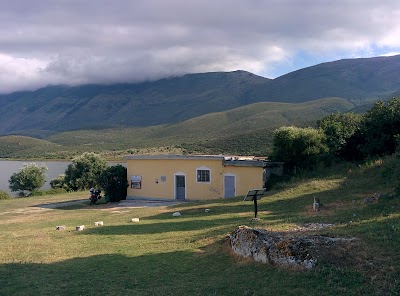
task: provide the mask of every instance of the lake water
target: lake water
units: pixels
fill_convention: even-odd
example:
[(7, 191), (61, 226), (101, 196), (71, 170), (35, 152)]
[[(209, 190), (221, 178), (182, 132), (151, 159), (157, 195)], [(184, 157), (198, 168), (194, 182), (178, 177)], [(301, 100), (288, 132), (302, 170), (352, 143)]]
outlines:
[[(6, 191), (10, 193), (9, 185), (8, 181), (12, 174), (18, 172), (20, 168), (22, 168), (25, 163), (35, 162), (39, 166), (42, 164), (46, 165), (48, 169), (46, 173), (47, 179), (45, 184), (41, 189), (47, 189), (51, 188), (50, 185), (50, 181), (55, 178), (64, 173), (67, 167), (71, 162), (63, 161), (9, 161), (5, 160), (0, 162), (0, 189)], [(125, 165), (124, 163), (120, 163), (110, 162), (109, 165), (113, 165), (120, 164)]]

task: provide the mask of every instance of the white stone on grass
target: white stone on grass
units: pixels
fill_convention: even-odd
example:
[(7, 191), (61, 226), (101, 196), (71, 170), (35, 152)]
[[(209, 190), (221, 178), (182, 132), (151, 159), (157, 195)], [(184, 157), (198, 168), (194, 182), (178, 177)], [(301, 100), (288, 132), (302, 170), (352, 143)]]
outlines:
[(181, 215), (181, 213), (179, 212), (175, 212), (171, 215), (174, 217), (180, 217)]
[(138, 218), (133, 218), (132, 217), (131, 222), (137, 223), (141, 220)]
[(76, 226), (76, 231), (82, 231), (86, 228), (85, 227), (84, 225), (79, 225), (81, 226)]
[(210, 211), (210, 209), (205, 209), (205, 213), (211, 212)]
[(93, 223), (95, 224), (93, 225), (98, 226), (103, 226), (103, 221), (98, 221)]
[(66, 228), (66, 226), (56, 226), (56, 230), (65, 230)]

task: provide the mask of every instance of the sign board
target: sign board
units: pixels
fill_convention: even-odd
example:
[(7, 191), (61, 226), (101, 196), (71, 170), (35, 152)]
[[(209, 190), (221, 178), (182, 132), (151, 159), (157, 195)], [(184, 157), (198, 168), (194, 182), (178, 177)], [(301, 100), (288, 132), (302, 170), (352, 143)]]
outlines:
[(257, 204), (257, 200), (260, 200), (264, 194), (265, 193), (265, 189), (264, 188), (262, 189), (254, 189), (249, 191), (246, 196), (245, 195), (244, 201), (253, 201), (254, 203), (254, 216), (253, 220), (258, 220), (257, 217), (257, 211), (258, 213)]
[(134, 189), (141, 189), (142, 187), (142, 176), (140, 176), (132, 175), (131, 178), (131, 188)]
[(260, 200), (264, 194), (265, 193), (265, 189), (253, 189), (248, 192), (244, 199), (244, 201), (254, 201), (254, 199)]
[(132, 175), (131, 177), (131, 181), (141, 181), (142, 180), (142, 176)]

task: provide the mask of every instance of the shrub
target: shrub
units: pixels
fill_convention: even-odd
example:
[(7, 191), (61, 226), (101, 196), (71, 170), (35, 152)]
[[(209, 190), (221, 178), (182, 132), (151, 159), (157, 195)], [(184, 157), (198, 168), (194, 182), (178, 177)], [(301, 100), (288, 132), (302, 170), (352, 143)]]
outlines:
[(281, 127), (274, 132), (273, 145), (273, 159), (277, 161), (281, 161), (285, 162), (285, 166), (289, 168), (297, 168), (308, 170), (314, 168), (319, 158), (328, 152), (328, 148), (325, 143), (325, 136), (322, 131), (312, 128), (300, 128), (291, 126), (289, 127)]
[(2, 190), (0, 190), (0, 200), (6, 200), (11, 199), (11, 197), (9, 193)]
[(65, 193), (68, 191), (62, 188), (58, 188), (56, 189), (39, 190), (35, 190), (30, 193), (30, 196), (35, 196), (52, 195)]
[(127, 170), (124, 166), (120, 165), (112, 166), (105, 169), (98, 177), (97, 182), (105, 192), (105, 193), (109, 198), (111, 202), (117, 202), (121, 200), (126, 198), (127, 192), (128, 183), (127, 178)]
[(319, 121), (319, 127), (324, 133), (326, 137), (326, 142), (331, 154), (343, 158), (349, 158), (352, 156), (347, 154), (348, 150), (349, 141), (353, 136), (360, 128), (362, 120), (362, 115), (358, 114), (350, 113), (335, 113), (325, 117)]
[(373, 108), (369, 110), (365, 116), (361, 126), (361, 133), (364, 137), (364, 143), (360, 145), (360, 149), (364, 156), (364, 157), (379, 156), (395, 153), (398, 143), (398, 136), (400, 133), (400, 99), (396, 98), (393, 98), (386, 103), (379, 101), (375, 104)]
[(60, 174), (58, 177), (50, 181), (50, 185), (52, 189), (64, 189), (66, 191), (68, 188), (68, 186), (65, 181), (65, 174)]

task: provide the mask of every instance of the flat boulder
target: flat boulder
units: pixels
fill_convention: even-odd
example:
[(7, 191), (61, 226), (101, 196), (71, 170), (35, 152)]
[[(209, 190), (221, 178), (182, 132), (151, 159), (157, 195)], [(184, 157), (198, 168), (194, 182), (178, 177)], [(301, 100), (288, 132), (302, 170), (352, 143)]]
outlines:
[(323, 258), (324, 254), (335, 254), (334, 249), (342, 249), (336, 248), (338, 244), (348, 243), (356, 239), (339, 238), (317, 235), (307, 235), (303, 232), (274, 232), (261, 229), (257, 229), (244, 226), (240, 226), (229, 235), (230, 247), (235, 254), (245, 258), (251, 258), (258, 262), (285, 267), (294, 267), (306, 269), (314, 268), (318, 262), (319, 258)]

